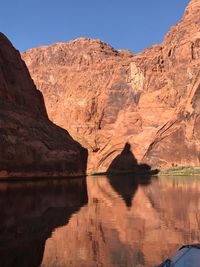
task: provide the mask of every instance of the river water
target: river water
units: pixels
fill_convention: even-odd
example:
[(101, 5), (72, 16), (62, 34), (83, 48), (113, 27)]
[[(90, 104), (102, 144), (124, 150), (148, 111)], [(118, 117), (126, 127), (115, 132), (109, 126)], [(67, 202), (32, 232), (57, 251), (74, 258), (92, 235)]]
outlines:
[(7, 267), (86, 267), (151, 267), (169, 257), (183, 244), (200, 243), (200, 177), (196, 176), (184, 177), (137, 178), (132, 176), (117, 176), (113, 177), (99, 176), (66, 180), (59, 180), (16, 182), (9, 183), (5, 182), (0, 183), (0, 267)]

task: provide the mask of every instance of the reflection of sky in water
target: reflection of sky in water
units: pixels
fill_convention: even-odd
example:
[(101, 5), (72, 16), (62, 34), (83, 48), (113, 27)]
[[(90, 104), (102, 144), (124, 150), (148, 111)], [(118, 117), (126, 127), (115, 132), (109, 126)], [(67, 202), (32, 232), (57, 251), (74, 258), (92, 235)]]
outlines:
[[(159, 179), (152, 179), (147, 183), (132, 177), (109, 178), (105, 177), (87, 177), (87, 184), (82, 179), (45, 183), (10, 185), (0, 184), (0, 210), (2, 221), (0, 228), (0, 263), (4, 266), (12, 266), (13, 261), (20, 263), (21, 267), (26, 266), (61, 267), (69, 266), (76, 267), (113, 267), (152, 266), (171, 256), (181, 245), (189, 243), (198, 243), (200, 239), (199, 229), (200, 225), (200, 177), (163, 177)], [(130, 202), (127, 206), (127, 196)]]

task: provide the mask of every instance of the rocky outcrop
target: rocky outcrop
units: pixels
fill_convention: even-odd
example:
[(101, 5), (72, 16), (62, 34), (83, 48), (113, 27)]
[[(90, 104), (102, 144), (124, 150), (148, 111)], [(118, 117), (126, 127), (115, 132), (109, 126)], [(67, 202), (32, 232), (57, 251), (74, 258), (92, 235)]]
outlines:
[(0, 33), (0, 177), (17, 176), (34, 176), (71, 175), (81, 175), (85, 173), (87, 157), (87, 151), (71, 138), (67, 132), (54, 124), (48, 119), (42, 95), (40, 91), (36, 89), (25, 64), (22, 60), (18, 51), (12, 45), (4, 35)]
[(66, 128), (72, 136), (89, 150), (88, 172), (106, 171), (116, 156), (121, 153), (126, 142), (131, 143), (132, 151), (139, 162), (145, 162), (158, 168), (189, 165), (194, 166), (199, 165), (200, 155), (199, 123), (200, 118), (199, 99), (200, 77), (199, 73), (200, 57), (200, 0), (191, 0), (180, 22), (171, 29), (164, 39), (162, 45), (156, 45), (136, 55), (128, 51), (119, 51), (100, 41), (82, 38), (66, 43), (59, 43), (49, 46), (41, 47), (29, 50), (22, 55), (38, 88), (43, 92), (48, 114), (53, 121), (62, 127)]

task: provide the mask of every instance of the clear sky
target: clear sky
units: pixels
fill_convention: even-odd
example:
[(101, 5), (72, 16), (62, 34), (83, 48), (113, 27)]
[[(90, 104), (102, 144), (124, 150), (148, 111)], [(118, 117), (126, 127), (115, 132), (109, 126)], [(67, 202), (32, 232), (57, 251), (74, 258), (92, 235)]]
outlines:
[(160, 43), (168, 30), (173, 25), (182, 17), (185, 8), (190, 0), (1, 0), (0, 13), (0, 31), (4, 33), (11, 41), (15, 47), (21, 51), (24, 51), (29, 48), (45, 45), (57, 42), (65, 42), (80, 37), (98, 38), (110, 44), (117, 49), (127, 49), (131, 50), (135, 53), (156, 43)]

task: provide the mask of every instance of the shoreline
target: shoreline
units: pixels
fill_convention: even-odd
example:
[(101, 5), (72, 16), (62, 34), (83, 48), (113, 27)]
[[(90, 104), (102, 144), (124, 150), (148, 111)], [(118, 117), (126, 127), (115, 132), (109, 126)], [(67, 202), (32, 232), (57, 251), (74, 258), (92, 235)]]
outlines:
[(49, 172), (42, 173), (44, 172), (34, 173), (26, 173), (20, 172), (22, 173), (4, 171), (0, 171), (0, 182), (16, 182), (31, 181), (52, 180), (57, 180), (83, 178), (89, 176), (95, 177), (96, 176), (100, 176), (127, 175), (131, 175), (131, 174), (143, 177), (148, 176), (187, 176), (200, 175), (200, 167), (184, 166), (178, 166), (180, 167), (175, 167), (171, 168), (158, 170), (154, 169), (153, 170), (140, 172), (127, 171), (109, 172), (111, 173), (105, 172), (96, 172), (84, 174), (71, 174), (63, 172), (57, 172), (53, 173)]

